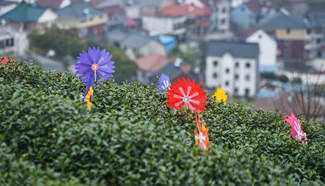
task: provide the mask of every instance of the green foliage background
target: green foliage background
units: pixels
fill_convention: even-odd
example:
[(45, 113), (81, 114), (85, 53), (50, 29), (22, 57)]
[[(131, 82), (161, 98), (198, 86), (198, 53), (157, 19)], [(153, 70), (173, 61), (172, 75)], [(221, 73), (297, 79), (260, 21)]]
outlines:
[(208, 154), (197, 149), (194, 140), (195, 121), (191, 115), (186, 116), (169, 109), (165, 101), (165, 95), (158, 93), (157, 89), (148, 85), (142, 85), (135, 83), (126, 83), (119, 85), (114, 82), (106, 83), (99, 87), (95, 87), (93, 109), (89, 111), (82, 99), (85, 87), (75, 75), (66, 74), (45, 73), (37, 67), (20, 64), (19, 68), (12, 65), (8, 67), (0, 65), (0, 185), (165, 185), (295, 185), (299, 184), (312, 185), (325, 185), (325, 126), (302, 121), (304, 130), (308, 137), (308, 146), (303, 146), (292, 139), (288, 125), (283, 120), (281, 114), (275, 114), (262, 111), (255, 111), (237, 104), (216, 104), (210, 96), (207, 107), (203, 117), (209, 130), (211, 148)]
[(115, 61), (116, 70), (115, 79), (118, 83), (127, 80), (131, 80), (135, 78), (137, 69), (137, 66), (134, 61), (133, 61), (127, 57), (123, 50), (114, 46), (103, 43), (96, 42), (84, 40), (79, 38), (77, 34), (69, 30), (61, 29), (55, 27), (50, 28), (46, 30), (42, 33), (33, 32), (29, 34), (30, 43), (32, 50), (42, 55), (46, 55), (47, 52), (51, 49), (55, 51), (56, 53), (55, 59), (63, 62), (66, 66), (68, 65), (64, 58), (67, 56), (72, 56), (75, 60), (79, 55), (82, 50), (88, 51), (88, 47), (100, 47), (101, 49), (105, 49), (113, 56), (111, 60)]

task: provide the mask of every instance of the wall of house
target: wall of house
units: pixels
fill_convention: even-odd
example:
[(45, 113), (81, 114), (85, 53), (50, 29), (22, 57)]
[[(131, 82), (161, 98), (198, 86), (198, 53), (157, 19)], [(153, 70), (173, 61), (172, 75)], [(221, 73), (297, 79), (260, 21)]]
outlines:
[(185, 27), (186, 18), (184, 17), (177, 18), (165, 17), (143, 16), (142, 19), (143, 28), (148, 31), (151, 36), (166, 34), (180, 35), (184, 34), (186, 30)]
[(307, 38), (307, 33), (306, 29), (277, 29), (275, 32), (276, 37), (277, 39), (286, 40), (306, 40)]
[(258, 43), (259, 45), (259, 53), (260, 51), (259, 60), (259, 67), (263, 68), (264, 67), (275, 67), (276, 69), (276, 64), (277, 48), (277, 44), (275, 40), (268, 35), (266, 34), (262, 31), (257, 31), (246, 39), (247, 42), (254, 43)]
[(223, 31), (228, 31), (230, 28), (230, 2), (228, 1), (220, 1), (217, 6), (217, 10), (216, 15), (217, 13), (217, 24), (218, 30)]
[(44, 24), (45, 24), (49, 27), (52, 26), (57, 19), (58, 18), (57, 14), (52, 11), (53, 10), (48, 9), (39, 17), (38, 22)]
[[(226, 54), (220, 57), (208, 56), (206, 59), (206, 67), (205, 71), (206, 85), (207, 87), (216, 89), (217, 88), (225, 88), (225, 91), (230, 95), (254, 97), (256, 95), (257, 81), (258, 80), (257, 75), (257, 70), (258, 64), (256, 59), (235, 58), (227, 52)], [(247, 62), (249, 65), (249, 67), (246, 66)]]
[(166, 55), (165, 47), (156, 41), (153, 40), (151, 41), (147, 44), (140, 48), (139, 51), (140, 55), (146, 56), (148, 55), (155, 54)]

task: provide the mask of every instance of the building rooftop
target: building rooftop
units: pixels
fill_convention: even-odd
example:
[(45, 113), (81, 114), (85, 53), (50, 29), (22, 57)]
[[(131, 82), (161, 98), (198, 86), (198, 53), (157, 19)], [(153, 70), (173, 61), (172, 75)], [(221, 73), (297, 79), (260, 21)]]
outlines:
[(252, 43), (233, 41), (211, 41), (208, 43), (207, 52), (207, 56), (216, 56), (220, 57), (224, 55), (225, 53), (229, 53), (233, 56), (237, 58), (257, 58), (259, 53), (259, 47), (257, 43)]
[(150, 55), (146, 56), (136, 59), (136, 62), (138, 66), (138, 68), (146, 72), (156, 72), (169, 63), (170, 61), (167, 57), (157, 54), (152, 54), (154, 55)]
[(160, 9), (158, 12), (159, 15), (166, 16), (178, 17), (179, 16), (204, 16), (209, 15), (213, 12), (207, 8), (202, 8), (192, 5), (183, 5), (183, 6), (177, 3), (175, 3)]
[(23, 1), (23, 2), (18, 5), (13, 9), (0, 17), (3, 19), (5, 19), (10, 21), (21, 22), (37, 22), (39, 19), (47, 9), (39, 6), (35, 4), (30, 4)]
[(73, 3), (68, 6), (57, 11), (57, 13), (60, 18), (67, 19), (78, 19), (76, 20), (82, 19), (89, 16), (95, 16), (104, 14), (104, 13), (95, 8), (90, 4), (86, 2), (75, 2), (77, 3)]
[(277, 15), (273, 16), (263, 23), (261, 25), (262, 28), (273, 28), (271, 29), (283, 28), (288, 29), (286, 28), (297, 29), (302, 29), (306, 28), (306, 24), (303, 19), (292, 15), (285, 11), (280, 11)]

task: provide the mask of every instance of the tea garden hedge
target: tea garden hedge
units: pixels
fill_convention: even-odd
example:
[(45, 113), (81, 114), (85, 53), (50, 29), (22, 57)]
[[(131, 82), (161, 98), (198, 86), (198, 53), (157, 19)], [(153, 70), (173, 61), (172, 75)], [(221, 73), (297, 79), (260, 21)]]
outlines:
[(82, 97), (85, 87), (76, 76), (68, 73), (46, 73), (36, 66), (16, 63), (12, 65), (0, 65), (0, 185), (266, 185), (325, 185), (325, 125), (308, 123), (301, 117), (303, 129), (308, 138), (308, 145), (303, 145), (292, 139), (289, 125), (284, 122), (282, 114), (265, 112), (261, 110), (254, 111), (245, 106), (231, 103), (216, 103), (210, 95), (203, 116), (209, 129), (210, 147), (208, 151), (199, 150), (195, 143), (193, 132), (196, 126), (192, 115), (185, 117), (182, 113), (173, 111), (167, 106), (165, 94), (159, 93), (155, 86), (130, 83), (117, 84), (112, 80), (96, 88), (91, 110), (87, 109)]

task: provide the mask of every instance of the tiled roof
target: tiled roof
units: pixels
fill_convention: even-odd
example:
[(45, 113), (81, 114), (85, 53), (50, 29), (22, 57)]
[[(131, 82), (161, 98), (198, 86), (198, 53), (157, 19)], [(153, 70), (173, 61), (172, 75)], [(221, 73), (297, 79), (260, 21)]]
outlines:
[(144, 35), (136, 33), (133, 34), (131, 34), (127, 36), (125, 40), (123, 40), (121, 44), (123, 47), (134, 48), (139, 48), (143, 46), (152, 40), (148, 37)]
[(231, 41), (212, 41), (208, 43), (207, 54), (207, 56), (216, 56), (220, 57), (224, 55), (225, 53), (229, 53), (233, 56), (237, 58), (256, 58), (258, 57), (259, 49), (258, 44), (254, 43), (239, 42)]
[(302, 29), (306, 28), (306, 25), (302, 18), (297, 17), (285, 12), (281, 11), (275, 16), (274, 16), (260, 26), (263, 28), (270, 28), (274, 29), (279, 28), (291, 28)]
[(123, 9), (118, 5), (113, 5), (115, 6), (104, 7), (106, 8), (100, 8), (101, 11), (106, 13), (109, 17), (113, 17), (114, 15), (121, 14), (125, 14), (125, 10)]
[(209, 15), (212, 13), (211, 10), (210, 10), (206, 8), (200, 8), (193, 5), (181, 5), (176, 3), (171, 5), (170, 5), (159, 10), (158, 13), (159, 15), (166, 16), (175, 16), (173, 17), (182, 16), (204, 16)]
[(38, 0), (37, 3), (39, 5), (43, 7), (46, 7), (55, 9), (59, 9), (60, 7), (60, 6), (64, 0)]
[(77, 3), (73, 3), (68, 6), (57, 11), (59, 18), (68, 19), (74, 19), (78, 20), (87, 17), (85, 10), (87, 10), (87, 12), (90, 16), (101, 15), (104, 13), (100, 11), (95, 8), (90, 4), (86, 2), (75, 2)]
[(2, 16), (0, 17), (3, 19), (10, 20), (8, 21), (25, 22), (37, 22), (38, 20), (43, 14), (46, 10), (46, 8), (43, 8), (36, 5), (28, 4), (23, 1), (23, 2), (18, 5), (13, 9)]
[(308, 17), (311, 24), (311, 26), (316, 27), (320, 26), (325, 27), (325, 11), (319, 11), (315, 12), (312, 12), (308, 13)]
[(157, 54), (152, 54), (154, 55), (150, 55), (146, 56), (136, 59), (136, 62), (138, 66), (138, 68), (146, 72), (156, 72), (169, 63), (169, 59), (167, 57)]

